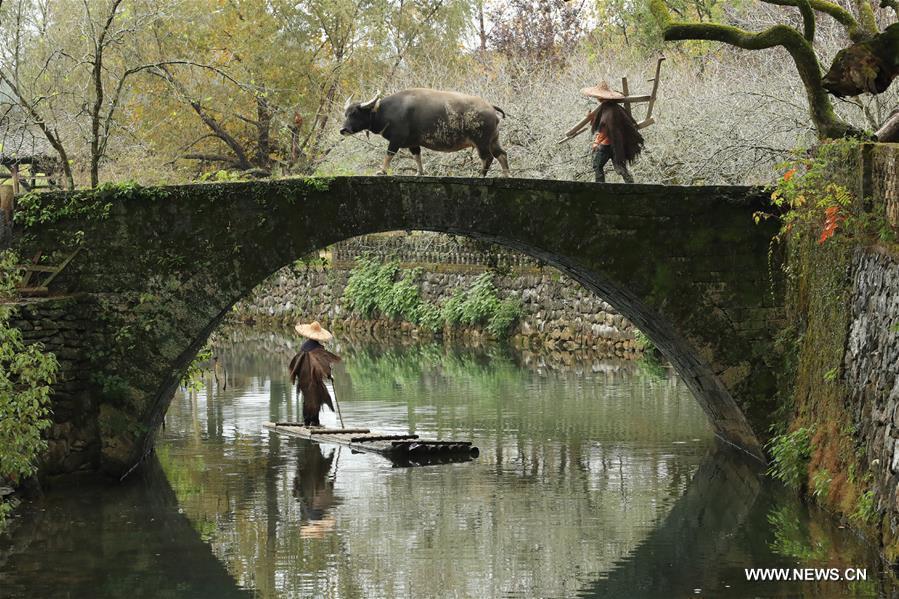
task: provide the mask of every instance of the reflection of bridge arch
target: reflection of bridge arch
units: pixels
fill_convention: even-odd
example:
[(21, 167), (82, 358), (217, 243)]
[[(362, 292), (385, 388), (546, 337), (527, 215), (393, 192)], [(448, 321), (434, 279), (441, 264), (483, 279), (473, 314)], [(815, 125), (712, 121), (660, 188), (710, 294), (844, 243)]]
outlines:
[(357, 235), (394, 230), (427, 230), (459, 234), (497, 243), (543, 260), (598, 294), (647, 334), (677, 370), (704, 409), (719, 437), (761, 457), (760, 445), (745, 415), (762, 427), (771, 413), (774, 390), (771, 349), (780, 300), (772, 297), (767, 249), (775, 224), (754, 225), (752, 214), (765, 206), (762, 192), (755, 188), (627, 186), (551, 181), (349, 177), (330, 180), (327, 186), (298, 181), (185, 186), (137, 191), (112, 206), (110, 218), (85, 222), (72, 221), (36, 226), (30, 231), (46, 253), (53, 248), (62, 228), (85, 230), (85, 247), (56, 285), (95, 297), (99, 337), (94, 346), (94, 378), (104, 384), (93, 388), (83, 406), (94, 414), (84, 418), (97, 432), (104, 470), (118, 474), (128, 469), (151, 445), (181, 372), (233, 304), (278, 269), (315, 250)]
[[(241, 588), (182, 509), (157, 457), (153, 456), (142, 464), (140, 475), (112, 488), (107, 481), (83, 481), (67, 491), (67, 505), (78, 503), (77, 510), (61, 509), (59, 504), (37, 504), (44, 509), (37, 515), (28, 514), (21, 526), (13, 529), (4, 567), (2, 597), (82, 597), (105, 598), (136, 597), (194, 597), (247, 598), (257, 596), (251, 591)], [(35, 563), (50, 568), (54, 573), (46, 576), (35, 572)]]
[(665, 517), (633, 552), (607, 575), (580, 593), (581, 597), (627, 597), (635, 599), (662, 597), (686, 597), (705, 583), (718, 583), (721, 573), (715, 566), (717, 558), (725, 553), (735, 534), (742, 528), (760, 493), (762, 482), (759, 464), (732, 451), (715, 448), (704, 459), (683, 494)]

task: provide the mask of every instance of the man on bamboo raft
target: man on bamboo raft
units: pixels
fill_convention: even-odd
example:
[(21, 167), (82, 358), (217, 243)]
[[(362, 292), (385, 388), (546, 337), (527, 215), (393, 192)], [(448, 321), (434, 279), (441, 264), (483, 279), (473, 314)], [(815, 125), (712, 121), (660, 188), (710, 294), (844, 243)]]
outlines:
[(294, 329), (306, 339), (299, 351), (290, 361), (289, 368), (291, 382), (303, 396), (303, 420), (305, 426), (320, 426), (319, 415), (322, 405), (326, 405), (334, 412), (332, 400), (325, 384), (325, 379), (333, 380), (331, 372), (332, 364), (341, 361), (339, 356), (326, 350), (322, 344), (329, 341), (334, 337), (316, 321), (309, 324), (297, 324)]
[(611, 159), (615, 171), (628, 183), (635, 182), (627, 167), (639, 156), (644, 146), (644, 139), (640, 133), (635, 119), (622, 107), (621, 102), (626, 96), (611, 89), (605, 81), (601, 81), (598, 85), (582, 89), (583, 94), (600, 100), (600, 108), (591, 114), (591, 130), (594, 135), (592, 144), (593, 158), (593, 167), (597, 182), (605, 182), (605, 166)]

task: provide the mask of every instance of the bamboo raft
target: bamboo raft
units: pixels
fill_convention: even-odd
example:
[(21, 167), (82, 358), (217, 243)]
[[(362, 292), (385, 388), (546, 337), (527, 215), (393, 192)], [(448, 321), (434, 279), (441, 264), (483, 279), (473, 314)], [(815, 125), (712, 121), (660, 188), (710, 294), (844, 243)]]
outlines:
[(404, 466), (467, 461), (479, 456), (479, 449), (467, 441), (446, 441), (422, 440), (415, 434), (388, 434), (373, 432), (366, 428), (342, 428), (306, 427), (302, 423), (284, 422), (267, 422), (262, 426), (269, 430), (289, 436), (306, 439), (320, 443), (332, 443), (346, 446), (355, 451), (381, 454), (393, 461), (395, 465)]

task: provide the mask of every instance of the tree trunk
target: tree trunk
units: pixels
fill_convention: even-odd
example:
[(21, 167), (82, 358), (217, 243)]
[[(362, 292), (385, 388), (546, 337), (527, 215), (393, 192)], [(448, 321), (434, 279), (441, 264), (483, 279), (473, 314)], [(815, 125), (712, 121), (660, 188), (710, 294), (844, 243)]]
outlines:
[(875, 134), (878, 141), (886, 143), (899, 143), (899, 108), (894, 110), (881, 127)]
[(99, 164), (100, 158), (99, 154), (100, 140), (100, 112), (102, 108), (104, 95), (102, 80), (102, 49), (98, 46), (96, 50), (93, 66), (92, 78), (94, 86), (94, 103), (91, 110), (91, 129), (90, 152), (90, 185), (92, 188), (97, 187), (99, 180)]
[(890, 26), (885, 31), (866, 41), (854, 44), (840, 51), (837, 55), (824, 79), (824, 86), (831, 93), (839, 97), (854, 96), (865, 93), (878, 94), (887, 90), (893, 81), (899, 74), (899, 23)]
[(260, 95), (256, 97), (257, 119), (257, 144), (256, 153), (254, 160), (256, 166), (267, 171), (271, 171), (271, 141), (270, 137), (272, 114), (272, 110), (265, 97)]

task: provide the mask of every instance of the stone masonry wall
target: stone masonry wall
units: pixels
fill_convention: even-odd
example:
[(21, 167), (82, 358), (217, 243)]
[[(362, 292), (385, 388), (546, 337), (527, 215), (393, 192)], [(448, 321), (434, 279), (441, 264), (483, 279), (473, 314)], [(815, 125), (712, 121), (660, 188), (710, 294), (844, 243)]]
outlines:
[(380, 234), (357, 237), (340, 242), (331, 247), (331, 253), (334, 264), (343, 267), (351, 266), (358, 256), (367, 255), (384, 260), (397, 260), (405, 264), (436, 265), (465, 265), (488, 266), (501, 269), (516, 268), (536, 268), (542, 266), (539, 261), (519, 252), (510, 251), (495, 244), (484, 243), (462, 236), (420, 232), (409, 234)]
[(899, 144), (878, 144), (872, 148), (872, 172), (873, 194), (876, 200), (884, 203), (887, 220), (894, 229), (899, 229)]
[[(608, 304), (573, 281), (550, 269), (526, 271), (494, 276), (494, 282), (501, 297), (516, 297), (520, 300), (524, 314), (511, 336), (511, 341), (517, 346), (535, 349), (591, 349), (609, 356), (633, 358), (641, 353), (635, 337), (636, 328)], [(359, 320), (346, 312), (342, 299), (343, 291), (350, 273), (348, 269), (300, 265), (283, 269), (255, 291), (253, 295), (235, 306), (234, 315), (240, 320), (287, 321), (316, 319), (336, 329), (380, 329), (387, 324)], [(468, 289), (487, 267), (468, 267), (464, 272), (444, 272), (424, 271), (418, 281), (423, 299), (439, 304), (449, 298), (457, 288)], [(455, 331), (460, 336), (483, 337), (483, 330)]]
[(12, 320), (12, 325), (20, 329), (25, 343), (41, 343), (45, 349), (55, 355), (59, 364), (56, 382), (53, 386), (51, 397), (53, 423), (47, 434), (48, 448), (42, 457), (41, 474), (50, 474), (95, 469), (99, 461), (99, 436), (96, 424), (96, 409), (91, 398), (89, 357), (94, 327), (92, 304), (87, 298), (76, 296), (23, 300)]
[(890, 539), (899, 538), (899, 329), (899, 259), (882, 252), (858, 250), (853, 257), (850, 323), (844, 359), (844, 375), (849, 394), (848, 402), (859, 438), (865, 447), (870, 469), (875, 477), (875, 489), (879, 505), (885, 515), (883, 533), (885, 545), (891, 545)]

